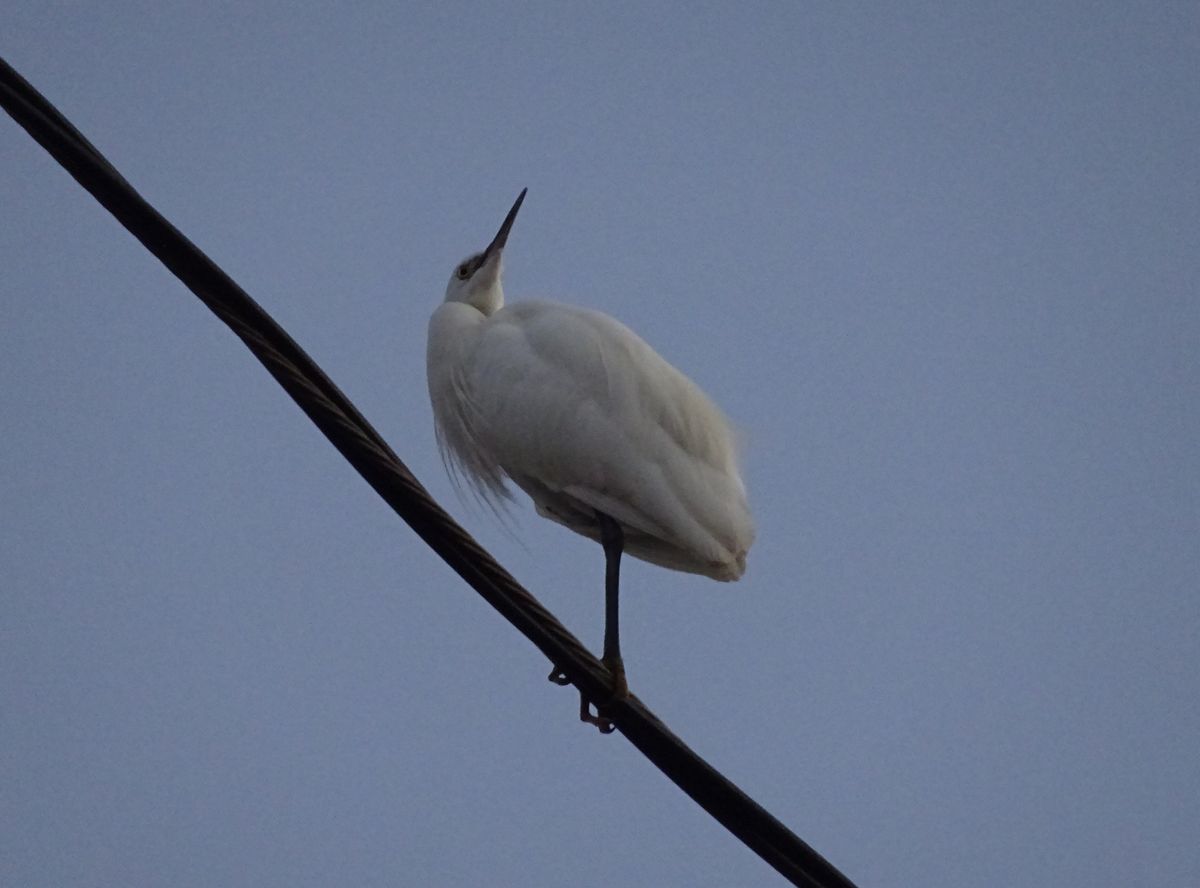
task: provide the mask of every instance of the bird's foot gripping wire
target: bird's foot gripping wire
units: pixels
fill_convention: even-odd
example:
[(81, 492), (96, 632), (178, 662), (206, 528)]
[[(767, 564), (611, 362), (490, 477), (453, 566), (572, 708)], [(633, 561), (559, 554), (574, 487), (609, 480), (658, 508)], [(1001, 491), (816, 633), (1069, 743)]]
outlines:
[(602, 661), (612, 675), (613, 679), (611, 691), (607, 699), (596, 703), (596, 713), (592, 714), (590, 700), (581, 692), (580, 720), (595, 725), (602, 734), (610, 734), (616, 728), (607, 713), (612, 704), (626, 699), (629, 695), (626, 677), (622, 660), (618, 657), (610, 661), (607, 657)]
[[(602, 661), (612, 675), (613, 681), (611, 692), (606, 699), (595, 704), (596, 712), (592, 713), (592, 702), (581, 690), (580, 695), (580, 721), (595, 725), (603, 734), (611, 733), (616, 729), (606, 711), (612, 704), (628, 697), (628, 686), (622, 661), (618, 659), (612, 662), (606, 660)], [(555, 666), (549, 674), (548, 680), (563, 687), (572, 683), (565, 671)]]

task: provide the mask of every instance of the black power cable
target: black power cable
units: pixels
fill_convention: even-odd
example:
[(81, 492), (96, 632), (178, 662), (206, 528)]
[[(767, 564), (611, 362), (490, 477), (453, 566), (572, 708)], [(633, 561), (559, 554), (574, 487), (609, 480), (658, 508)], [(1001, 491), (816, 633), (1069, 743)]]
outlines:
[[(60, 112), (0, 57), (0, 105), (137, 239), (234, 331), (313, 422), (374, 489), (456, 572), (546, 655), (590, 699), (605, 699), (612, 681), (603, 665), (439, 506), (348, 399), (275, 321), (243, 290), (137, 193)], [(793, 884), (815, 888), (855, 888), (845, 876), (670, 732), (634, 695), (606, 709), (618, 730), (687, 794)]]

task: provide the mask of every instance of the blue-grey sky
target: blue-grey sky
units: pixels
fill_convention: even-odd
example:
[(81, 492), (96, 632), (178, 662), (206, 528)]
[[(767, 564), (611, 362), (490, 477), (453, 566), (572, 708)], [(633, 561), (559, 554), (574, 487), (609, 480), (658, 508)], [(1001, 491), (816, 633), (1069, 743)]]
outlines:
[[(441, 501), (589, 645), (600, 646), (603, 562), (599, 548), (516, 507), (511, 530), (455, 497), (437, 456), (424, 381), (425, 326), (456, 260), (487, 243), (521, 186), (530, 190), (508, 248), (506, 294), (582, 303), (620, 317), (711, 392), (739, 424), (758, 537), (743, 581), (728, 586), (630, 561), (624, 570), (623, 637), (631, 687), (693, 746), (863, 886), (1200, 885), (1200, 457), (1200, 175), (1200, 13), (1194, 3), (495, 5), (6, 3), (0, 51), (75, 122), (141, 192), (253, 294), (331, 374)], [(6, 117), (0, 141), (0, 883), (13, 886), (768, 885), (778, 880), (624, 742), (579, 725), (574, 694), (546, 682), (549, 664), (452, 574), (368, 489), (228, 331)]]

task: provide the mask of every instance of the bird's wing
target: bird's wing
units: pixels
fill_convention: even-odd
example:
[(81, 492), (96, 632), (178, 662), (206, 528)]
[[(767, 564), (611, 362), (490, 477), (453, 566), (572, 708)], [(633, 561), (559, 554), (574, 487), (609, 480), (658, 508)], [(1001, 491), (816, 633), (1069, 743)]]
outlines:
[(489, 319), (464, 368), (465, 384), (480, 418), (479, 433), (505, 473), (539, 500), (538, 491), (565, 494), (594, 509), (600, 509), (631, 528), (712, 561), (737, 559), (749, 546), (753, 533), (728, 422), (702, 391), (625, 326), (601, 313), (564, 305), (526, 302), (507, 307)]

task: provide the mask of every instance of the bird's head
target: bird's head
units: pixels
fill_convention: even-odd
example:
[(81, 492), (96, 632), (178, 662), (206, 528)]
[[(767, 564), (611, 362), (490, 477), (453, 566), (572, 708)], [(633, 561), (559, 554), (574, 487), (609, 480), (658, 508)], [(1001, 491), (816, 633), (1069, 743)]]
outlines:
[(470, 304), (485, 315), (491, 315), (503, 305), (503, 293), (501, 284), (502, 254), (517, 213), (525, 197), (527, 188), (522, 190), (492, 241), (484, 250), (465, 259), (456, 266), (447, 285), (445, 301)]

